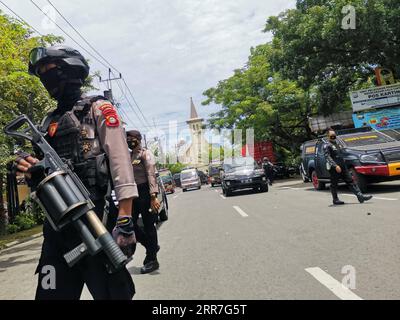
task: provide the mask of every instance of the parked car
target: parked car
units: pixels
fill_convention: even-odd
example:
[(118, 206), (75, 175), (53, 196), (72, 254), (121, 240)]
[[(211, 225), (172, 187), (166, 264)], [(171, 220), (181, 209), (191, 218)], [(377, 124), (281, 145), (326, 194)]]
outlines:
[[(160, 209), (158, 215), (158, 222), (168, 221), (168, 201), (164, 185), (160, 176), (158, 172), (156, 173), (158, 188), (158, 194), (157, 196), (160, 203)], [(115, 191), (113, 190), (111, 194), (114, 203), (116, 208), (118, 208), (118, 204), (119, 204), (116, 198)]]
[(220, 185), (221, 183), (221, 174), (222, 165), (220, 164), (212, 164), (210, 165), (209, 166), (209, 177), (212, 188), (213, 187), (216, 185)]
[[(387, 135), (373, 129), (367, 130), (364, 128), (361, 130), (357, 130), (341, 132), (337, 132), (337, 142), (344, 148), (343, 153), (346, 164), (350, 171), (354, 180), (364, 193), (367, 189), (367, 185), (371, 183), (396, 180), (400, 180), (400, 141), (394, 139)], [(315, 189), (320, 190), (325, 189), (326, 183), (330, 182), (330, 176), (326, 166), (326, 161), (323, 148), (326, 141), (325, 137), (320, 139), (307, 142), (302, 145), (302, 160), (301, 169), (304, 181), (311, 180)]]
[(172, 194), (175, 193), (175, 187), (176, 187), (175, 183), (173, 179), (174, 178), (169, 175), (162, 175), (160, 177), (163, 183), (166, 193)]
[(158, 217), (159, 222), (167, 221), (168, 219), (169, 210), (168, 205), (168, 201), (164, 184), (158, 173), (157, 175), (157, 179), (158, 187), (159, 191), (157, 196), (160, 203), (161, 204), (159, 212)]
[(181, 184), (183, 191), (184, 192), (185, 192), (189, 189), (201, 189), (201, 181), (197, 169), (186, 169), (181, 172)]
[(256, 162), (253, 157), (236, 157), (234, 158), (229, 158), (224, 160), (222, 167), (222, 172), (221, 176), (222, 188), (224, 195), (231, 196), (233, 191), (251, 188), (255, 191), (268, 192), (268, 183), (264, 171)]
[(178, 174), (174, 174), (173, 177), (176, 187), (181, 187), (180, 174), (181, 173), (176, 173)]
[(296, 174), (296, 169), (292, 167), (286, 165), (282, 162), (279, 162), (275, 164), (274, 165), (273, 169), (274, 173), (274, 178), (277, 179), (289, 178)]
[(198, 173), (202, 184), (208, 184), (208, 177), (204, 172), (199, 170)]

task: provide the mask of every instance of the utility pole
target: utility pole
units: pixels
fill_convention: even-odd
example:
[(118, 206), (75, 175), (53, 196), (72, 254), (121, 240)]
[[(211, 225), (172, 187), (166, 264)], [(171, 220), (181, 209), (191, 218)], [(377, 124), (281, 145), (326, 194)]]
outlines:
[(104, 97), (108, 100), (114, 104), (114, 101), (112, 91), (112, 81), (114, 81), (122, 79), (122, 75), (120, 72), (119, 77), (115, 78), (111, 78), (112, 71), (110, 67), (109, 69), (108, 75), (108, 79), (103, 80), (101, 76), (99, 76), (99, 79), (100, 83), (106, 82), (107, 84), (107, 89), (108, 90), (104, 91)]

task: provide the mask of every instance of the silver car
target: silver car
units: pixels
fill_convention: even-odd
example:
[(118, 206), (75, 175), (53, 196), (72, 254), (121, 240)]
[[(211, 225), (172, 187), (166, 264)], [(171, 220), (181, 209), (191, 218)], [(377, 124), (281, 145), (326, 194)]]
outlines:
[(201, 189), (201, 180), (199, 175), (197, 169), (186, 169), (181, 172), (180, 181), (181, 179), (181, 184), (183, 191), (184, 192), (185, 192), (189, 189)]

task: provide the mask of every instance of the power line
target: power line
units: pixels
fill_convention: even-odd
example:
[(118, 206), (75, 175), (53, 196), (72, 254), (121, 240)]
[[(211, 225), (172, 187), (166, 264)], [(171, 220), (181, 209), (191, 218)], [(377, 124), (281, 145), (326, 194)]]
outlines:
[(124, 83), (126, 87), (134, 102), (142, 116), (146, 123), (150, 126), (149, 123), (145, 117), (142, 111), (133, 95), (131, 90), (127, 84), (124, 78), (122, 80)]
[(66, 19), (64, 15), (56, 8), (50, 0), (47, 0), (47, 1), (57, 12), (63, 19), (79, 36), (95, 53), (99, 56), (113, 69), (119, 73), (122, 73), (116, 69), (100, 52), (93, 47), (79, 31), (70, 23), (68, 19)]
[(40, 11), (55, 25), (68, 37), (81, 48), (88, 54), (92, 57), (98, 62), (108, 69), (109, 67), (101, 61), (91, 53), (85, 48), (81, 45), (71, 36), (61, 27), (45, 12), (32, 0), (30, 0), (33, 5)]
[(41, 33), (35, 28), (31, 25), (24, 19), (14, 11), (6, 4), (2, 1), (0, 0), (0, 3), (16, 16), (20, 20), (19, 22), (23, 24), (24, 23), (34, 31), (41, 36), (43, 37), (45, 36)]
[[(110, 67), (120, 74), (122, 73), (110, 63), (102, 54), (89, 43), (86, 39), (69, 21), (55, 6), (50, 0), (46, 0), (57, 12), (63, 19), (79, 36), (94, 52), (106, 62), (109, 66)], [(142, 117), (149, 127), (149, 123), (147, 119), (144, 115), (141, 109), (133, 95), (131, 90), (124, 79), (123, 80), (124, 84), (126, 87)], [(122, 93), (124, 94), (128, 102), (130, 101), (128, 100), (126, 96), (122, 89), (120, 88)], [(135, 112), (139, 121), (140, 116), (139, 118), (136, 112)], [(32, 0), (29, 0), (32, 2), (38, 7)], [(77, 43), (74, 39), (73, 42)], [(60, 27), (59, 28), (65, 33)], [(103, 65), (104, 67), (104, 63), (102, 63)], [(54, 21), (53, 22), (57, 25)], [(98, 59), (95, 60), (99, 61)], [(44, 13), (42, 10), (41, 11)]]

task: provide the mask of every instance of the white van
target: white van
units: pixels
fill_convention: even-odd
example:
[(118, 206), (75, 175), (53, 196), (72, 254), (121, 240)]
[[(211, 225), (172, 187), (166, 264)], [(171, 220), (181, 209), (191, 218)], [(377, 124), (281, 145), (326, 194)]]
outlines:
[(197, 189), (201, 189), (201, 180), (199, 175), (197, 169), (187, 169), (182, 171), (180, 176), (181, 184), (184, 193), (188, 189), (192, 189), (196, 188)]

